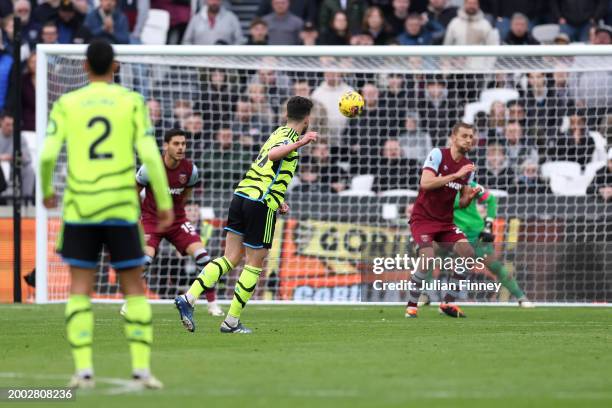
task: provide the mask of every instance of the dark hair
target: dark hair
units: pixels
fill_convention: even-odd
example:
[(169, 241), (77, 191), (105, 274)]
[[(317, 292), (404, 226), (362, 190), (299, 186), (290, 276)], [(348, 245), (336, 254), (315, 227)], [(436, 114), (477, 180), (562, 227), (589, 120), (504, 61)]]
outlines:
[(58, 28), (57, 24), (53, 21), (49, 21), (45, 23), (44, 23), (41, 29), (41, 34), (43, 29), (46, 27), (52, 27), (58, 29)]
[(12, 112), (5, 110), (0, 112), (0, 121), (3, 120), (8, 117), (13, 118), (14, 118)]
[(413, 19), (417, 19), (421, 21), (422, 21), (422, 17), (420, 13), (415, 12), (409, 13), (405, 20)]
[(307, 98), (299, 96), (293, 96), (288, 100), (287, 105), (287, 117), (289, 120), (300, 121), (307, 117), (310, 113), (312, 108), (313, 108), (313, 104), (311, 100)]
[(183, 129), (174, 128), (167, 131), (164, 136), (164, 141), (165, 143), (169, 143), (173, 137), (177, 136), (181, 136), (185, 137), (186, 135), (185, 131), (181, 130)]
[(107, 40), (101, 39), (94, 39), (89, 45), (87, 49), (86, 55), (89, 66), (93, 73), (97, 75), (104, 75), (111, 69), (114, 58), (114, 51), (111, 44)]
[(469, 124), (462, 121), (460, 121), (454, 125), (452, 130), (452, 134), (457, 134), (458, 130), (462, 128), (466, 129), (475, 130), (475, 129), (474, 125)]
[(249, 28), (252, 28), (257, 25), (262, 25), (266, 27), (267, 29), (268, 25), (264, 20), (259, 17), (255, 17), (251, 22), (249, 26)]

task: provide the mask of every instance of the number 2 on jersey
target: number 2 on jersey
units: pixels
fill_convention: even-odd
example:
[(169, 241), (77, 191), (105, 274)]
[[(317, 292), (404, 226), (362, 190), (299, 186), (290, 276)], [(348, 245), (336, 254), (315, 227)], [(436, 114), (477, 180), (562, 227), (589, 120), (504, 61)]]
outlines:
[(90, 160), (109, 159), (113, 157), (113, 153), (100, 153), (96, 152), (96, 149), (100, 143), (101, 143), (110, 136), (111, 128), (110, 123), (106, 117), (96, 116), (89, 121), (88, 125), (88, 129), (92, 128), (98, 123), (104, 124), (104, 130), (101, 136), (94, 141), (89, 150), (89, 156)]

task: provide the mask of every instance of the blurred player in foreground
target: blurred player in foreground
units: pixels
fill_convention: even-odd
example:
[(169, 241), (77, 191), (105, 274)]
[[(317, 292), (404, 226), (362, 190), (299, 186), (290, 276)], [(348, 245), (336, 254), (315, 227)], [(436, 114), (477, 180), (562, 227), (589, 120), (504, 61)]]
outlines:
[(40, 157), (41, 181), (44, 206), (49, 209), (57, 207), (57, 199), (53, 186), (53, 171), (62, 146), (66, 142), (68, 178), (63, 203), (63, 225), (57, 248), (63, 259), (70, 266), (71, 282), (70, 294), (65, 311), (67, 336), (77, 368), (69, 387), (88, 388), (95, 386), (92, 351), (94, 321), (90, 297), (101, 250), (104, 246), (110, 254), (111, 265), (119, 274), (121, 289), (126, 299), (125, 332), (130, 345), (133, 381), (138, 385), (150, 388), (161, 388), (162, 384), (150, 373), (150, 350), (153, 338), (151, 307), (146, 298), (144, 285), (141, 277), (145, 261), (141, 231), (138, 225), (140, 204), (134, 181), (135, 163), (134, 148), (147, 167), (157, 203), (157, 227), (160, 232), (173, 223), (172, 202), (168, 193), (168, 186), (146, 107), (142, 96), (112, 83), (116, 65), (112, 46), (104, 40), (94, 40), (87, 48), (85, 67), (90, 84), (60, 97), (54, 104), (49, 119), (47, 134)]
[(317, 132), (307, 132), (313, 103), (308, 98), (293, 96), (287, 103), (287, 124), (276, 129), (262, 147), (258, 156), (236, 189), (228, 212), (226, 245), (224, 256), (211, 261), (194, 282), (186, 295), (179, 296), (174, 300), (182, 322), (187, 330), (194, 332), (193, 310), (194, 305), (202, 291), (213, 288), (222, 275), (230, 271), (239, 264), (246, 252), (246, 263), (236, 283), (234, 295), (229, 311), (220, 328), (221, 333), (252, 333), (240, 321), (241, 312), (254, 292), (257, 282), (262, 271), (264, 261), (272, 244), (277, 212), (288, 213), (289, 207), (284, 201), (287, 188), (293, 177), (298, 163), (298, 149), (316, 140)]
[[(431, 270), (434, 257), (433, 242), (446, 249), (452, 249), (454, 253), (463, 258), (474, 258), (474, 250), (464, 234), (453, 222), (453, 208), (456, 195), (460, 191), (459, 207), (466, 207), (478, 193), (478, 189), (470, 188), (469, 183), (473, 180), (475, 165), (464, 156), (472, 149), (474, 134), (474, 126), (459, 122), (453, 127), (451, 135), (451, 146), (447, 148), (436, 148), (432, 150), (425, 161), (421, 176), (419, 192), (411, 214), (410, 225), (412, 237), (417, 246), (419, 255), (425, 264), (412, 274), (411, 281), (415, 290), (409, 291), (409, 298), (405, 314), (406, 318), (416, 318), (421, 285)], [(453, 299), (446, 299), (440, 306), (440, 312), (452, 317), (466, 317), (458, 306), (450, 304)], [(455, 272), (450, 280), (457, 285), (463, 276)]]
[[(190, 161), (185, 158), (187, 145), (185, 132), (179, 129), (171, 129), (164, 135), (163, 155), (162, 157), (169, 186), (169, 191), (173, 201), (174, 223), (164, 232), (156, 232), (156, 219), (157, 209), (155, 197), (150, 187), (150, 181), (146, 165), (141, 166), (136, 176), (139, 194), (144, 188), (145, 196), (142, 206), (141, 222), (144, 230), (146, 244), (145, 249), (145, 271), (151, 264), (157, 252), (160, 242), (164, 238), (172, 244), (181, 255), (189, 255), (193, 258), (198, 269), (203, 269), (210, 260), (210, 257), (193, 225), (189, 221), (186, 216), (185, 205), (191, 196), (193, 187), (197, 184), (199, 180), (197, 167)], [(215, 289), (211, 288), (205, 292), (208, 303), (208, 313), (214, 316), (223, 316), (223, 312), (216, 302)], [(121, 313), (125, 314), (125, 303)]]

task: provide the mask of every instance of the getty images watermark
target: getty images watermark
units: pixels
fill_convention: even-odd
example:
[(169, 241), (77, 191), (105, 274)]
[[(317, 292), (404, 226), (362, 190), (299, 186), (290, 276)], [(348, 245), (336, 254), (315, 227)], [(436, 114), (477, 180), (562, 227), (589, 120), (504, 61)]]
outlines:
[[(372, 244), (366, 246), (362, 254), (361, 285), (361, 300), (365, 302), (406, 302), (408, 292), (417, 290), (436, 298), (442, 298), (446, 292), (452, 292), (464, 298), (473, 298), (477, 295), (486, 296), (500, 291), (502, 283), (485, 279), (483, 274), (477, 272), (486, 270), (485, 257), (477, 255), (473, 257), (458, 257), (450, 252), (438, 251), (433, 258), (427, 258), (422, 255), (418, 256), (409, 248), (400, 249), (397, 245), (387, 244), (382, 245)], [(423, 271), (428, 277), (418, 284), (410, 280), (416, 271)]]

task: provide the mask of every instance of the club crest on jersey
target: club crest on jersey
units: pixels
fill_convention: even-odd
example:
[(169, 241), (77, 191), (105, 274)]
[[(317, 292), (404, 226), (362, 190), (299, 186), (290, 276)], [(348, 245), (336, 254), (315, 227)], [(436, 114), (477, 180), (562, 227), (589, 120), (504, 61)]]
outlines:
[(179, 183), (184, 184), (187, 182), (187, 175), (183, 173), (180, 173), (178, 177)]

